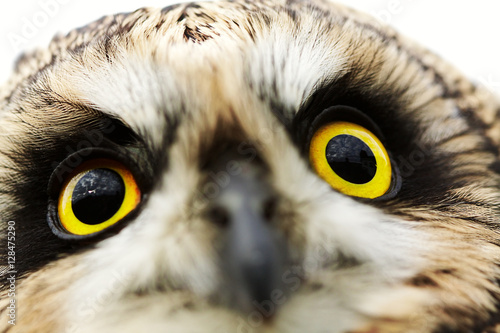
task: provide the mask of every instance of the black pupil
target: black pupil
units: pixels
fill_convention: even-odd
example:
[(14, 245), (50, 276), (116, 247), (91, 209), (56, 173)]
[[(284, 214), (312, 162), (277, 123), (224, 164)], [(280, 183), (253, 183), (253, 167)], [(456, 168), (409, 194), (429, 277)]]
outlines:
[(77, 183), (73, 191), (72, 198), (72, 208), (75, 216), (82, 222), (86, 224), (93, 225), (99, 224), (111, 218), (120, 208), (125, 196), (125, 185), (120, 175), (116, 172), (112, 170), (103, 168), (99, 168), (88, 171)]
[(376, 160), (372, 151), (363, 141), (356, 137), (344, 134), (336, 136), (329, 141), (326, 148), (326, 157), (330, 166), (335, 173), (346, 181), (356, 184), (365, 184), (372, 180), (376, 173)]

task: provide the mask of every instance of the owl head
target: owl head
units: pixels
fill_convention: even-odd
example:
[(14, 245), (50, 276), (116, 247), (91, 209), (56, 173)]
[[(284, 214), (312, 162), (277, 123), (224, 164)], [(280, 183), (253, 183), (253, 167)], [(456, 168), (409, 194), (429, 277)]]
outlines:
[(48, 47), (22, 56), (10, 80), (0, 90), (0, 212), (1, 234), (0, 330), (7, 332), (211, 332), (300, 333), (473, 332), (493, 332), (498, 318), (499, 284), (499, 142), (498, 101), (437, 56), (362, 13), (325, 1), (237, 1), (182, 4), (107, 17), (54, 39)]

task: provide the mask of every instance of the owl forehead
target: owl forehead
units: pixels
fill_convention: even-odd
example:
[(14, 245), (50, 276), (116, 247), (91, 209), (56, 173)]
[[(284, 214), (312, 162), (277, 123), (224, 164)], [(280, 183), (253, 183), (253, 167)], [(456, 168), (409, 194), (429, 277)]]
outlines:
[[(229, 127), (254, 141), (259, 129), (280, 131), (279, 121), (287, 127), (311, 103), (318, 111), (339, 103), (338, 95), (354, 96), (348, 103), (361, 104), (361, 111), (368, 109), (381, 120), (396, 118), (408, 123), (425, 123), (419, 136), (432, 145), (466, 129), (466, 121), (449, 95), (454, 93), (449, 84), (461, 84), (452, 71), (448, 77), (450, 82), (445, 82), (440, 65), (429, 55), (417, 56), (411, 47), (390, 30), (369, 24), (365, 17), (336, 5), (326, 6), (319, 2), (291, 2), (287, 3), (259, 1), (250, 4), (225, 2), (180, 5), (165, 9), (145, 9), (104, 19), (72, 33), (61, 41), (55, 40), (47, 52), (38, 59), (42, 74), (31, 77), (30, 85), (64, 104), (84, 106), (74, 110), (76, 116), (89, 117), (85, 110), (91, 109), (120, 120), (133, 130), (155, 151), (161, 151), (165, 145), (165, 135), (171, 135), (177, 125), (190, 123), (196, 138), (208, 138), (222, 127)], [(28, 92), (30, 102), (36, 106), (45, 103), (42, 96)], [(20, 66), (19, 75), (29, 72), (30, 59)], [(22, 93), (8, 99), (24, 102)], [(435, 131), (434, 127), (444, 125), (445, 131)], [(396, 123), (389, 123), (386, 128), (395, 128)], [(55, 56), (54, 49), (64, 48)]]
[[(275, 2), (257, 1), (249, 3), (235, 3), (231, 2), (184, 4), (162, 9), (142, 9), (130, 14), (122, 14), (106, 18), (71, 33), (64, 38), (55, 40), (47, 50), (21, 61), (16, 78), (25, 75), (38, 66), (44, 73), (33, 78), (43, 78), (43, 90), (48, 91), (57, 99), (97, 110), (121, 120), (160, 150), (162, 134), (189, 114), (194, 118), (231, 119), (236, 123), (248, 122), (250, 117), (264, 117), (273, 114), (289, 122), (319, 89), (347, 77), (345, 81), (319, 98), (328, 99), (341, 90), (346, 91), (355, 85), (361, 94), (374, 95), (384, 91), (406, 101), (410, 110), (420, 105), (411, 105), (413, 100), (430, 101), (425, 109), (432, 109), (436, 97), (442, 95), (445, 89), (439, 74), (408, 50), (390, 29), (375, 26), (365, 17), (339, 6), (320, 2)], [(421, 117), (435, 121), (437, 117), (447, 117), (455, 111), (452, 105), (444, 107), (438, 104), (439, 112), (408, 112), (406, 117)], [(327, 101), (321, 107), (330, 106), (335, 102)]]
[[(270, 22), (262, 16), (252, 18), (252, 32), (224, 25), (226, 18), (220, 13), (208, 11), (212, 21), (209, 31), (203, 32), (203, 28), (208, 29), (203, 22), (186, 22), (187, 16), (180, 22), (164, 22), (166, 31), (151, 38), (145, 37), (144, 32), (149, 25), (141, 26), (143, 35), (132, 29), (128, 36), (133, 35), (134, 39), (125, 38), (113, 42), (111, 60), (106, 57), (99, 42), (76, 59), (64, 64), (53, 77), (51, 88), (60, 95), (79, 102), (121, 120), (145, 138), (150, 137), (153, 145), (160, 145), (160, 135), (153, 136), (153, 132), (162, 133), (169, 130), (169, 124), (183, 119), (186, 115), (211, 121), (225, 121), (248, 122), (250, 117), (265, 117), (273, 113), (284, 118), (291, 118), (312, 93), (316, 87), (324, 82), (334, 80), (344, 74), (349, 59), (343, 51), (344, 45), (322, 33), (324, 27), (310, 15), (303, 15), (298, 27), (297, 21), (282, 13), (275, 13)], [(188, 31), (199, 33), (196, 43), (186, 36), (186, 30), (192, 23), (197, 25)], [(152, 19), (155, 13), (148, 13), (144, 20)], [(180, 15), (174, 11), (171, 16)]]

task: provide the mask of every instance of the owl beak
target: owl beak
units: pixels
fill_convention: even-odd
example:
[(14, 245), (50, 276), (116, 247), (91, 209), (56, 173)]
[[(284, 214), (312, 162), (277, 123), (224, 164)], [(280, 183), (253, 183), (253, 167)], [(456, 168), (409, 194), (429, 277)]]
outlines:
[(226, 253), (226, 272), (233, 285), (233, 301), (238, 308), (245, 311), (253, 309), (258, 309), (272, 301), (272, 294), (281, 291), (283, 294), (281, 279), (287, 259), (285, 242), (282, 237), (269, 226), (269, 221), (265, 220), (258, 211), (249, 201), (241, 200), (240, 205), (234, 212), (232, 224), (229, 228)]
[(277, 229), (272, 226), (273, 214), (269, 212), (274, 194), (270, 186), (265, 180), (263, 167), (252, 163), (242, 163), (241, 172), (230, 176), (227, 186), (222, 188), (218, 197), (213, 202), (225, 219), (225, 244), (222, 255), (223, 267), (227, 283), (225, 287), (230, 294), (231, 305), (244, 312), (257, 310), (267, 319), (272, 318), (277, 307), (272, 298), (274, 294), (286, 295), (282, 278), (288, 259), (288, 254), (285, 238)]

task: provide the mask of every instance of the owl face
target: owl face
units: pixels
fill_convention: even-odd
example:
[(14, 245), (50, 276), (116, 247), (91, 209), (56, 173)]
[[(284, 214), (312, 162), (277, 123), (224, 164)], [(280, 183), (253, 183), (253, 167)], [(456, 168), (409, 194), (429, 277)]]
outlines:
[(54, 40), (48, 48), (22, 57), (13, 76), (1, 92), (0, 170), (3, 243), (15, 232), (15, 263), (9, 264), (9, 253), (2, 253), (3, 276), (15, 275), (14, 296), (10, 281), (2, 286), (0, 304), (3, 319), (12, 313), (9, 307), (15, 298), (15, 326), (5, 320), (0, 327), (9, 332), (455, 332), (492, 330), (497, 306), (500, 251), (496, 226), (498, 202), (498, 101), (469, 82), (439, 58), (364, 15), (338, 5), (321, 2), (236, 2), (182, 4), (162, 9), (145, 9), (105, 18)]

